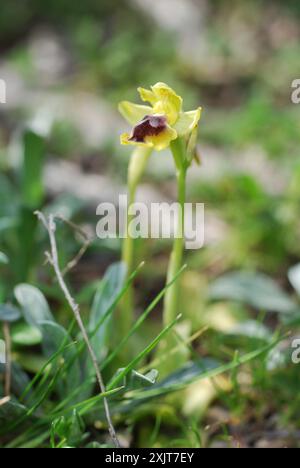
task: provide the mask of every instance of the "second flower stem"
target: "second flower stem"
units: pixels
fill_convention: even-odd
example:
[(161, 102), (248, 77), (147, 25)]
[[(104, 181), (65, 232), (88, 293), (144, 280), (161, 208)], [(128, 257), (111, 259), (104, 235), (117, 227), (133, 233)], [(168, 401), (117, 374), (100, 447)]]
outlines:
[[(129, 277), (132, 272), (134, 268), (134, 240), (130, 237), (128, 228), (130, 223), (131, 218), (129, 214), (129, 207), (134, 203), (136, 195), (136, 187), (131, 187), (133, 188), (129, 188), (128, 201), (128, 206), (126, 226), (126, 234), (125, 238), (123, 242), (122, 257), (122, 262), (124, 262), (127, 267), (127, 276)], [(122, 311), (121, 309), (119, 327), (120, 337), (125, 336), (129, 331), (133, 321), (133, 311), (134, 307), (133, 290), (130, 285), (121, 303)]]
[[(152, 148), (143, 147), (139, 147), (132, 153), (128, 171), (128, 206), (125, 238), (123, 243), (122, 256), (122, 261), (126, 264), (128, 277), (131, 275), (134, 269), (134, 239), (131, 237), (129, 228), (131, 220), (130, 211), (129, 213), (130, 207), (136, 200), (136, 193), (150, 156), (152, 152)], [(119, 316), (118, 327), (120, 337), (124, 337), (129, 331), (133, 323), (133, 312), (134, 308), (133, 291), (131, 287), (130, 287), (123, 299)]]
[[(184, 166), (177, 169), (178, 196), (179, 210), (177, 232), (175, 238), (168, 271), (167, 280), (168, 283), (172, 281), (178, 273), (182, 267), (184, 247), (185, 240), (184, 235), (185, 213), (186, 185), (186, 176), (187, 170)], [(164, 313), (164, 326), (166, 326), (172, 322), (176, 318), (178, 311), (178, 306), (179, 292), (180, 288), (178, 282), (175, 282), (168, 290), (165, 296)]]

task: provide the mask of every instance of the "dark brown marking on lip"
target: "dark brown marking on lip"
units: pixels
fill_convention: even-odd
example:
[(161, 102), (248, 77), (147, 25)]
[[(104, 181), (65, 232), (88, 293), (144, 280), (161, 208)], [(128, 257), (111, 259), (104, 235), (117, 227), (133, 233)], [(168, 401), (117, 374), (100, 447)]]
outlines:
[(167, 120), (165, 116), (161, 115), (148, 115), (143, 118), (143, 120), (134, 127), (132, 134), (129, 141), (133, 141), (139, 143), (144, 143), (146, 137), (151, 136), (157, 136), (165, 130), (167, 126)]

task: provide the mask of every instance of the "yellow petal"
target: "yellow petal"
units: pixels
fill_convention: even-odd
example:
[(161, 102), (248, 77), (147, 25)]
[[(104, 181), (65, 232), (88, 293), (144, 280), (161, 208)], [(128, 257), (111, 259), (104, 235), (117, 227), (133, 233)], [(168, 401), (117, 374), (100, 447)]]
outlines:
[(201, 113), (202, 109), (198, 108), (197, 110), (188, 112), (182, 112), (179, 117), (174, 127), (176, 130), (179, 136), (183, 136), (188, 134), (192, 132), (197, 126), (201, 117)]
[(132, 140), (131, 139), (131, 135), (127, 133), (123, 133), (120, 138), (120, 141), (122, 145), (127, 145), (140, 146), (152, 148), (153, 146), (153, 145), (146, 142), (136, 142)]
[(139, 87), (138, 90), (139, 93), (142, 101), (147, 102), (148, 102), (152, 105), (154, 105), (157, 101), (157, 99), (153, 92), (144, 88)]
[(153, 110), (150, 106), (140, 105), (135, 104), (127, 101), (124, 101), (119, 104), (119, 111), (124, 118), (132, 125), (134, 126), (135, 125), (140, 121), (147, 115), (149, 115), (153, 114)]
[(153, 93), (156, 98), (156, 102), (154, 105), (154, 113), (166, 114), (169, 124), (172, 125), (177, 121), (182, 108), (182, 98), (176, 94), (174, 90), (164, 83), (157, 83), (152, 89)]
[(164, 83), (158, 83), (149, 90), (142, 88), (138, 88), (138, 91), (142, 100), (150, 103), (153, 107), (154, 113), (166, 115), (169, 124), (172, 125), (176, 122), (178, 118), (182, 108), (182, 98), (176, 94), (174, 90)]
[(158, 135), (150, 136), (145, 138), (145, 142), (153, 147), (156, 151), (160, 151), (165, 149), (170, 146), (171, 141), (175, 140), (178, 136), (176, 131), (168, 125), (165, 130)]

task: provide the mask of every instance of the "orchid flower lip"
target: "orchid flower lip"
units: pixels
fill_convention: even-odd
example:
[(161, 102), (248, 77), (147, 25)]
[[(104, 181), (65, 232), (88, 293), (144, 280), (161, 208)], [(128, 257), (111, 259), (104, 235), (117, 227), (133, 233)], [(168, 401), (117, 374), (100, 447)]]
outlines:
[(135, 126), (129, 139), (129, 141), (140, 143), (144, 143), (146, 137), (156, 136), (163, 132), (166, 128), (167, 124), (167, 118), (163, 115), (146, 115), (142, 120), (142, 121)]

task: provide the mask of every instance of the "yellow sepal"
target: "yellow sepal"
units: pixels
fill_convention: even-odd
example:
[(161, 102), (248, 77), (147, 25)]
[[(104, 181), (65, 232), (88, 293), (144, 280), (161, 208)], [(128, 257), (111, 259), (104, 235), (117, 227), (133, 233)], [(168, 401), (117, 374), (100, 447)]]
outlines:
[(135, 104), (128, 101), (124, 101), (119, 104), (119, 111), (124, 118), (129, 123), (134, 126), (138, 124), (146, 115), (150, 115), (154, 113), (153, 108), (149, 106)]
[(175, 125), (174, 124), (174, 128), (177, 132), (179, 136), (184, 136), (190, 134), (197, 127), (201, 117), (202, 108), (199, 108), (194, 111), (186, 112), (182, 112), (179, 117)]

